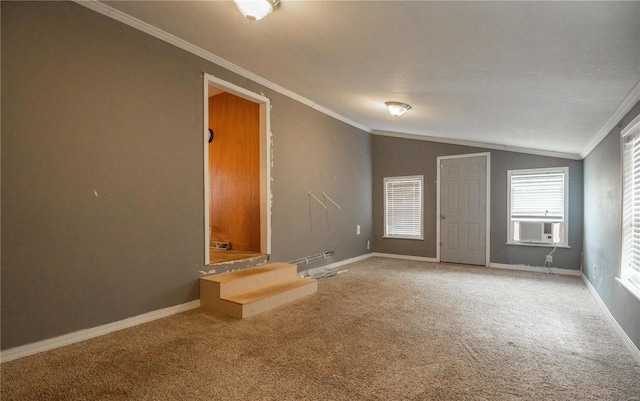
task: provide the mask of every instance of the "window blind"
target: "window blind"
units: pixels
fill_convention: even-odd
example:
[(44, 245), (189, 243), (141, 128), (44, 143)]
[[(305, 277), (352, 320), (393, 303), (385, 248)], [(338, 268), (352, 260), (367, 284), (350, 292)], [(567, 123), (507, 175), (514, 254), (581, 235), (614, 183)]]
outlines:
[(625, 143), (630, 159), (626, 165), (631, 171), (626, 172), (625, 176), (626, 182), (625, 188), (630, 196), (628, 205), (631, 210), (626, 211), (629, 213), (631, 230), (630, 228), (630, 267), (640, 273), (640, 135), (634, 135), (626, 145)]
[(558, 221), (564, 221), (565, 207), (565, 173), (561, 171), (543, 172), (515, 174), (511, 174), (511, 218), (515, 220)]
[(385, 178), (385, 236), (394, 237), (411, 238), (422, 239), (422, 177), (399, 177), (397, 178)]

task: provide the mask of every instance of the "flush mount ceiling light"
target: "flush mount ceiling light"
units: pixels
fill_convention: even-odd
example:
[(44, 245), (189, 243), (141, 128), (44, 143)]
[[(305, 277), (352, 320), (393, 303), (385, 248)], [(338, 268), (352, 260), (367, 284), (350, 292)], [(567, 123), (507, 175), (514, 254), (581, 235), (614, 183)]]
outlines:
[(411, 108), (411, 106), (405, 103), (392, 101), (389, 101), (384, 103), (387, 107), (390, 113), (395, 117), (401, 116), (402, 115)]
[(279, 5), (280, 1), (278, 0), (233, 0), (236, 6), (244, 17), (245, 17), (251, 21), (255, 21), (260, 20), (272, 13)]

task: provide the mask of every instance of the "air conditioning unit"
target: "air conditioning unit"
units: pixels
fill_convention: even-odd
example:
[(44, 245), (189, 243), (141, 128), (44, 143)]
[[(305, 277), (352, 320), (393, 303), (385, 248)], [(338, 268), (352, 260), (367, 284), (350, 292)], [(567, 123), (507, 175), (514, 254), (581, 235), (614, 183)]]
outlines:
[(538, 243), (553, 243), (553, 223), (549, 222), (525, 222), (521, 221), (516, 223), (516, 228), (519, 228), (519, 242)]

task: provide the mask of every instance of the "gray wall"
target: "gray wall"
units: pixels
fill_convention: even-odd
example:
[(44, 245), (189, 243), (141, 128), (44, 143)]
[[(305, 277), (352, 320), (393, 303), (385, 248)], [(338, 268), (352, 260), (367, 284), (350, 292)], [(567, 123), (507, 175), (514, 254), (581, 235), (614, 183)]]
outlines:
[(621, 248), (622, 187), (621, 182), (621, 130), (640, 113), (640, 104), (639, 102), (584, 160), (584, 190), (585, 194), (584, 219), (584, 263), (583, 272), (617, 321), (636, 346), (640, 348), (640, 302), (629, 293), (615, 278), (620, 276)]
[[(198, 273), (203, 267), (203, 71), (272, 99), (273, 170), (272, 260), (285, 261), (335, 249), (334, 262), (367, 253), (366, 242), (371, 236), (371, 154), (370, 135), (177, 48), (74, 3), (60, 2), (1, 2), (2, 63), (2, 270), (2, 350), (198, 299)], [(324, 210), (308, 202), (309, 189), (320, 196), (324, 191), (343, 207)], [(362, 235), (356, 236), (356, 223), (362, 226)]]
[[(494, 263), (539, 266), (544, 264), (546, 255), (552, 248), (526, 246), (506, 245), (507, 237), (507, 170), (569, 166), (569, 248), (558, 248), (553, 255), (553, 266), (568, 269), (580, 269), (582, 246), (583, 184), (582, 161), (571, 160), (489, 149), (378, 135), (374, 135), (372, 142), (373, 172), (373, 242), (375, 252), (400, 254), (436, 258), (436, 201), (437, 157), (451, 155), (485, 152), (491, 152), (491, 214), (490, 261)], [(383, 177), (424, 174), (424, 240), (383, 239), (384, 228), (383, 197)]]

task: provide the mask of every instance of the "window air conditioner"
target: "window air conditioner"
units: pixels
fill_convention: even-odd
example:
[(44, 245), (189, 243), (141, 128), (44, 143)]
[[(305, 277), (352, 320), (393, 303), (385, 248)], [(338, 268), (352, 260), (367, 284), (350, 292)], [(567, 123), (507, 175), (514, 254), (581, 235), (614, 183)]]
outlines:
[(519, 227), (519, 242), (540, 243), (553, 243), (553, 233), (552, 231), (553, 223), (547, 222), (526, 222), (520, 221), (518, 225)]

